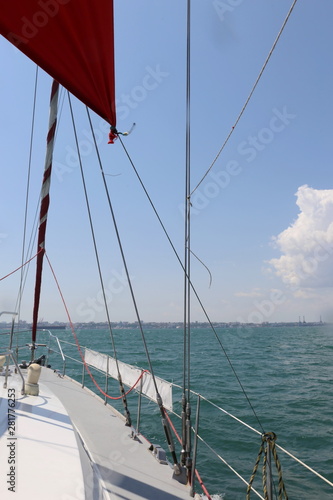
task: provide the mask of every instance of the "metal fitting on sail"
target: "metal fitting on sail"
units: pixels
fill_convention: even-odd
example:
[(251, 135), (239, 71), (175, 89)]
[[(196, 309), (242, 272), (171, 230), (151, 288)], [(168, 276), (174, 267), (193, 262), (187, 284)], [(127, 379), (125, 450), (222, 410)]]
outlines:
[(117, 139), (118, 135), (118, 131), (117, 131), (116, 127), (112, 126), (111, 125), (109, 135), (109, 139), (108, 144), (113, 144), (116, 139)]
[(134, 122), (133, 124), (129, 131), (123, 132), (119, 132), (116, 128), (116, 127), (111, 125), (110, 127), (109, 138), (108, 144), (113, 144), (116, 139), (117, 139), (119, 135), (128, 136), (133, 130), (136, 124)]

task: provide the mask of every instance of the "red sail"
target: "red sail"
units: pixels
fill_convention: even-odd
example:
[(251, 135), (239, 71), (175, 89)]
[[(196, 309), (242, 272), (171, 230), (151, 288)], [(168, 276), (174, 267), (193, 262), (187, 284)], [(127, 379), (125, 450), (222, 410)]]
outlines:
[(95, 2), (90, 0), (1, 0), (0, 27), (0, 33), (42, 68), (80, 100), (115, 127), (116, 123), (114, 89), (114, 46), (113, 23), (113, 0), (99, 0)]

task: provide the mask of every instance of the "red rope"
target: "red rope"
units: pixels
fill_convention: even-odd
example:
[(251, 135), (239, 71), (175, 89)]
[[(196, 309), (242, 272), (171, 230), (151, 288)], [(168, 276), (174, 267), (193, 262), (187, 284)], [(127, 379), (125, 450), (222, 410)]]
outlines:
[(16, 272), (21, 269), (35, 258), (36, 258), (39, 253), (43, 251), (42, 247), (36, 254), (23, 264), (19, 267), (0, 279), (0, 281), (8, 277)]
[(197, 469), (195, 469), (195, 473), (199, 483), (205, 495), (206, 495), (208, 500), (212, 500), (212, 499), (202, 480)]
[[(91, 379), (94, 384), (101, 394), (110, 399), (115, 400), (119, 400), (123, 396), (113, 397), (104, 392), (93, 376), (85, 360), (71, 319), (66, 303), (56, 276), (47, 254), (45, 251), (45, 256), (47, 260), (54, 278), (60, 295), (68, 318), (70, 325), (80, 356), (85, 368)], [(202, 490), (207, 497), (208, 500), (212, 500), (212, 499), (201, 478), (196, 468), (195, 473)], [(181, 443), (181, 439), (174, 426), (165, 408), (164, 407), (165, 414), (168, 421), (179, 442)], [(149, 370), (143, 370), (135, 383), (124, 395), (128, 395), (137, 385), (145, 373), (149, 373)]]
[[(68, 308), (63, 295), (58, 281), (54, 271), (47, 254), (45, 251), (45, 256), (47, 260), (54, 278), (56, 284), (68, 318), (73, 336), (75, 340), (76, 345), (82, 361), (86, 370), (95, 386), (102, 395), (112, 400), (119, 400), (123, 398), (123, 396), (113, 397), (107, 394), (99, 385), (92, 374), (86, 362), (79, 343), (69, 312)], [(125, 393), (125, 397), (135, 388), (145, 373), (149, 373), (149, 370), (143, 370), (139, 377), (132, 387)]]
[[(204, 493), (207, 497), (208, 500), (212, 500), (212, 499), (202, 480), (200, 475), (197, 469), (195, 469), (195, 473), (199, 483)], [(174, 426), (165, 408), (165, 414), (168, 421), (173, 431), (179, 442), (180, 443), (181, 443), (181, 439)]]
[(165, 414), (168, 421), (173, 431), (179, 442), (180, 443), (181, 443), (181, 439), (174, 426), (168, 414), (166, 409), (164, 407)]

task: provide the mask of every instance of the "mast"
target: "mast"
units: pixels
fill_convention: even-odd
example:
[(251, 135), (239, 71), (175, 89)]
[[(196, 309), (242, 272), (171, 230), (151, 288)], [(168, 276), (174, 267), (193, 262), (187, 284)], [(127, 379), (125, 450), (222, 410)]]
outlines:
[(183, 378), (182, 413), (182, 441), (181, 464), (187, 468), (188, 478), (191, 478), (191, 469), (192, 465), (191, 452), (191, 417), (190, 394), (190, 325), (191, 321), (190, 308), (190, 295), (191, 291), (190, 278), (190, 259), (191, 255), (190, 228), (190, 211), (191, 205), (190, 198), (191, 194), (190, 179), (190, 61), (190, 46), (191, 38), (190, 34), (191, 18), (191, 1), (187, 0), (187, 25), (186, 76), (186, 154), (185, 177), (185, 224), (184, 231), (185, 235), (184, 280), (184, 355)]
[(50, 199), (49, 195), (51, 176), (55, 133), (57, 120), (58, 102), (59, 84), (57, 81), (53, 80), (50, 99), (50, 110), (48, 131), (47, 138), (47, 145), (44, 172), (41, 193), (41, 198), (40, 213), (38, 235), (37, 252), (36, 271), (33, 316), (32, 333), (32, 359), (34, 353), (40, 298), (42, 275), (43, 259), (45, 251), (45, 240), (47, 220)]

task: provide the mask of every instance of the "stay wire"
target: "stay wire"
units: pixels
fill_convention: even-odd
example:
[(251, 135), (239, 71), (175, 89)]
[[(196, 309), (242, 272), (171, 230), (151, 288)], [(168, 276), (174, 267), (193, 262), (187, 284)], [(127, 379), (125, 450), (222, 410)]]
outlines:
[(18, 323), (20, 318), (20, 311), (23, 292), (25, 281), (25, 277), (27, 272), (23, 264), (25, 261), (25, 254), (26, 240), (27, 226), (28, 212), (29, 200), (30, 186), (31, 170), (32, 160), (33, 142), (35, 125), (36, 103), (37, 97), (38, 75), (38, 64), (36, 66), (34, 85), (33, 101), (32, 112), (29, 150), (28, 169), (26, 189), (25, 204), (24, 218), (23, 229), (22, 246), (21, 263), (22, 264), (20, 276), (20, 282), (18, 296), (15, 308), (17, 309), (18, 315)]
[[(133, 304), (139, 327), (150, 371), (152, 376), (154, 387), (157, 394), (159, 394), (156, 379), (154, 373), (153, 368), (144, 333), (142, 323), (139, 312), (130, 276), (128, 269), (127, 263), (121, 240), (115, 215), (107, 183), (105, 177), (105, 175), (99, 151), (96, 141), (95, 142), (96, 153), (97, 155), (100, 169), (111, 215), (118, 244), (123, 263), (126, 276), (130, 291), (130, 293)], [(88, 115), (91, 128), (92, 126), (90, 115), (88, 108), (86, 108)]]
[[(54, 269), (46, 252), (45, 251), (45, 256), (47, 260), (52, 274), (60, 296), (62, 302), (67, 316), (68, 320), (75, 342), (77, 348), (81, 359), (82, 363), (96, 388), (102, 395), (111, 400), (118, 400), (123, 398), (123, 396), (114, 397), (105, 392), (100, 386), (97, 382), (92, 373), (90, 369), (88, 364), (85, 359), (85, 356), (82, 351), (83, 348), (80, 344), (77, 336), (75, 330), (68, 308), (57, 277), (55, 273)], [(130, 388), (125, 394), (125, 397), (136, 388), (139, 382), (148, 371), (149, 370), (142, 370), (140, 375), (134, 383)]]
[[(30, 189), (30, 181), (32, 157), (33, 140), (36, 109), (39, 68), (37, 65), (36, 70), (33, 105), (33, 112), (31, 130), (30, 148), (29, 155), (28, 180), (27, 183), (25, 216), (22, 255), (22, 262), (28, 262), (28, 265), (22, 267), (18, 297), (17, 299), (15, 308), (19, 311), (23, 293), (28, 276), (29, 269), (32, 259), (31, 257), (33, 253), (37, 237), (38, 219), (40, 199), (40, 195), (36, 204), (36, 208), (29, 240), (28, 244), (26, 245), (27, 212), (29, 203), (28, 202), (28, 197)], [(62, 101), (58, 122), (59, 125), (61, 116), (65, 95), (61, 86), (60, 90), (60, 94)], [(55, 137), (57, 137), (58, 128), (57, 126)], [(25, 247), (27, 247), (25, 255), (24, 256)]]
[(105, 306), (108, 323), (112, 345), (118, 373), (120, 375), (117, 355), (111, 323), (107, 303), (105, 290), (100, 261), (96, 240), (90, 207), (89, 201), (83, 168), (81, 156), (79, 148), (77, 133), (76, 128), (71, 100), (70, 94), (71, 93), (67, 92), (74, 133), (78, 156), (85, 198), (89, 221), (92, 237), (96, 261), (101, 285), (103, 298)]
[(204, 180), (213, 167), (216, 162), (224, 149), (240, 120), (248, 105), (261, 78), (272, 55), (281, 36), (284, 29), (295, 6), (298, 0), (294, 0), (279, 32), (267, 57), (251, 90), (236, 120), (224, 142), (221, 147), (210, 166), (201, 179), (192, 191), (191, 197)]
[(201, 264), (207, 271), (209, 275), (209, 288), (211, 287), (212, 281), (212, 276), (211, 272), (204, 262), (191, 250), (191, 255), (193, 255)]
[[(255, 411), (255, 410), (237, 373), (218, 335), (200, 298), (192, 282), (188, 277), (191, 288), (207, 320), (207, 321), (217, 340), (239, 385), (259, 425), (264, 433), (264, 430), (259, 418)], [(158, 212), (146, 188), (134, 163), (121, 138), (122, 137), (118, 137), (119, 140), (129, 161), (140, 184), (165, 235), (181, 267), (184, 273), (187, 273), (178, 253)]]
[[(119, 387), (125, 415), (127, 426), (131, 426), (132, 423), (130, 413), (128, 407), (126, 395), (120, 371), (114, 337), (112, 329), (110, 316), (106, 296), (104, 282), (102, 275), (101, 267), (93, 225), (87, 191), (81, 158), (76, 130), (70, 96), (68, 91), (68, 97), (70, 105), (70, 109), (78, 154), (81, 174), (84, 190), (90, 225), (96, 259), (99, 275), (102, 291), (103, 298), (111, 340), (114, 353), (114, 357), (117, 371)], [(97, 145), (91, 122), (90, 120), (90, 126), (96, 150), (97, 149)], [(88, 108), (86, 106), (87, 111), (88, 113)]]

